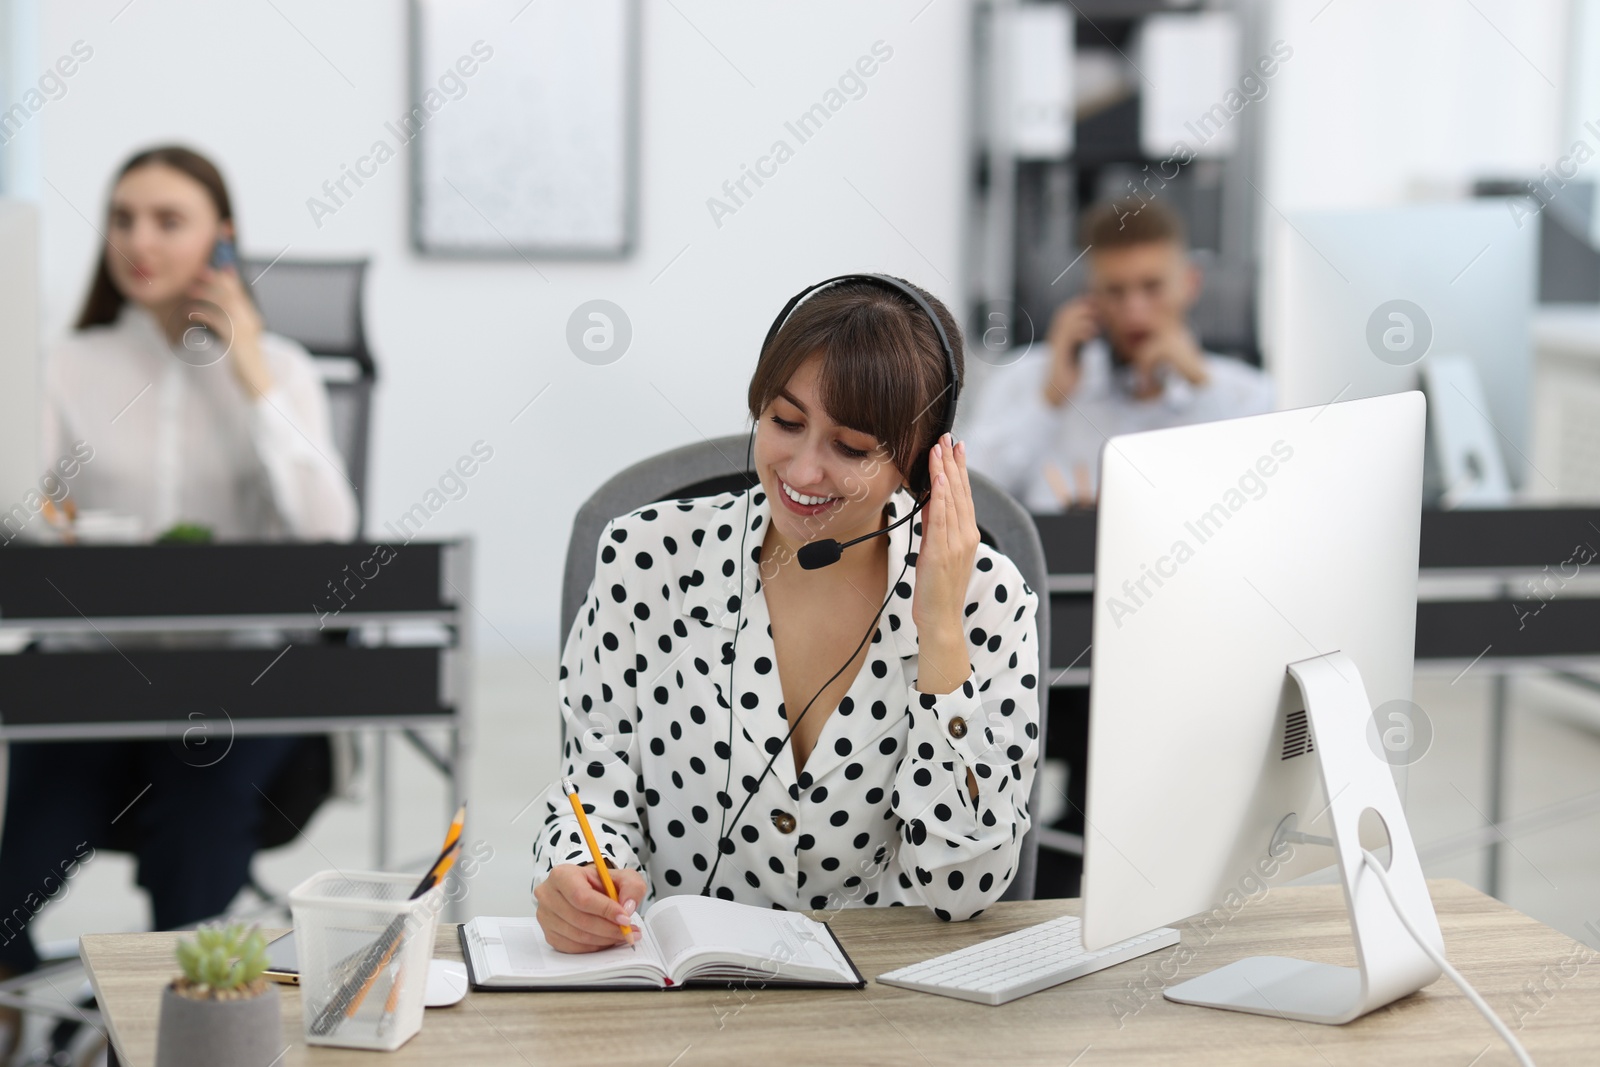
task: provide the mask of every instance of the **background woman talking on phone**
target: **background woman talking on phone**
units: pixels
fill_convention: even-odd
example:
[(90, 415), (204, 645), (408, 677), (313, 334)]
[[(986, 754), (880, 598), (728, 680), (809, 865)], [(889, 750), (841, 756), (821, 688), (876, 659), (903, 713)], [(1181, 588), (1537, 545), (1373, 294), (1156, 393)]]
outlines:
[[(357, 531), (357, 505), (334, 446), (324, 387), (303, 347), (267, 332), (233, 265), (236, 228), (227, 187), (212, 162), (184, 147), (161, 147), (138, 153), (118, 171), (105, 216), (105, 240), (76, 329), (51, 350), (45, 370), (45, 458), (72, 455), (80, 442), (93, 451), (70, 485), (76, 510), (108, 510), (148, 541), (177, 526), (204, 527), (217, 540), (349, 540)], [(132, 820), (138, 832), (138, 882), (149, 890), (156, 927), (175, 928), (222, 913), (247, 879), (263, 800), (253, 783), (270, 783), (298, 739), (237, 737), (220, 760), (192, 758), (164, 741), (11, 744), (4, 829), (0, 844), (0, 914), (32, 914), (41, 876), (105, 843), (114, 819)], [(38, 962), (27, 930), (0, 941), (0, 973), (30, 971)], [(110, 633), (90, 640), (135, 647), (141, 635)], [(142, 640), (171, 642), (187, 637), (164, 634)]]

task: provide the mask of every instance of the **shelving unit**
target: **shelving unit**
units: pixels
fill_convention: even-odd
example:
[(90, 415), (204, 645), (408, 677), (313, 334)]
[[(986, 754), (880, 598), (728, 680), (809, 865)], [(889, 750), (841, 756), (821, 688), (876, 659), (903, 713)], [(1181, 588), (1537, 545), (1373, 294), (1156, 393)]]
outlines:
[[(983, 0), (974, 7), (968, 246), (972, 257), (969, 331), (973, 337), (996, 337), (995, 325), (1004, 324), (1010, 344), (1043, 337), (1054, 308), (1082, 290), (1085, 275), (1075, 234), (1080, 211), (1099, 200), (1140, 193), (1161, 197), (1183, 217), (1207, 280), (1193, 321), (1204, 345), (1259, 363), (1255, 325), (1255, 246), (1257, 232), (1260, 106), (1253, 102), (1231, 118), (1235, 146), (1224, 157), (1181, 160), (1182, 154), (1152, 155), (1142, 141), (1143, 97), (1162, 78), (1159, 70), (1141, 70), (1139, 36), (1150, 18), (1227, 13), (1237, 28), (1240, 77), (1266, 49), (1260, 1), (1050, 0), (1026, 4), (1011, 0)], [(1018, 149), (1019, 107), (1028, 106), (1018, 85), (1016, 20), (1040, 8), (1058, 8), (1065, 16), (1059, 42), (1063, 64), (1079, 87), (1120, 68), (1124, 84), (1091, 100), (1073, 90), (1066, 150), (1053, 156)], [(1028, 56), (1038, 57), (1038, 41), (1027, 41)], [(1216, 101), (1195, 101), (1196, 116)]]

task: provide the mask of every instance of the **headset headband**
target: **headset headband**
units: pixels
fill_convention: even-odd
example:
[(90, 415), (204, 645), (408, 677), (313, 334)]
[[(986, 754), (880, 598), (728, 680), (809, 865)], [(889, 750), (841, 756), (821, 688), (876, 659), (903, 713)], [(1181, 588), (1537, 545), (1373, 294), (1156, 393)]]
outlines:
[(764, 358), (773, 341), (792, 312), (804, 299), (818, 289), (840, 282), (853, 281), (873, 284), (908, 298), (922, 311), (934, 328), (945, 360), (947, 380), (947, 400), (936, 437), (953, 430), (960, 385), (952, 345), (942, 323), (924, 297), (906, 282), (888, 275), (869, 273), (857, 273), (832, 277), (807, 287), (789, 300), (772, 323), (761, 348), (761, 357)]

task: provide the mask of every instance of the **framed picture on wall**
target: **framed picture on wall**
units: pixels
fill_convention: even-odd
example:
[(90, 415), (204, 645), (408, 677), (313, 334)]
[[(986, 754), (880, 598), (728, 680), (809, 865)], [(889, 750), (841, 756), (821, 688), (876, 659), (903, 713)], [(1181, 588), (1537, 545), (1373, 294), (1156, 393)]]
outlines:
[(637, 0), (412, 0), (409, 110), (388, 124), (390, 134), (412, 146), (412, 240), (418, 251), (428, 255), (481, 258), (600, 258), (628, 256), (635, 240), (639, 37)]

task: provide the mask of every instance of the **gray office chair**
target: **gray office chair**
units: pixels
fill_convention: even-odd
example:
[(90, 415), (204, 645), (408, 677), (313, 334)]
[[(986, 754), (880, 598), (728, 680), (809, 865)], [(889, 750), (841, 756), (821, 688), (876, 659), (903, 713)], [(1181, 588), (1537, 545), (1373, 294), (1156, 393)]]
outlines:
[(1191, 325), (1202, 347), (1210, 351), (1235, 356), (1258, 368), (1263, 365), (1256, 326), (1256, 295), (1258, 271), (1255, 263), (1223, 260), (1210, 250), (1194, 249), (1190, 257), (1203, 271), (1201, 290), (1190, 316)]
[(245, 259), (240, 261), (240, 276), (245, 280), (268, 329), (303, 345), (316, 360), (328, 393), (334, 437), (356, 495), (362, 530), (365, 524), (372, 395), (376, 380), (376, 367), (365, 337), (363, 319), (363, 289), (368, 260), (267, 260)]
[[(300, 343), (313, 356), (327, 391), (334, 439), (355, 494), (361, 531), (365, 526), (372, 399), (377, 369), (364, 332), (363, 297), (367, 260), (277, 260), (241, 259), (239, 268), (268, 330)], [(360, 765), (361, 749), (354, 733), (307, 735), (278, 778), (265, 789), (268, 802), (263, 808), (261, 852), (291, 843), (325, 800), (345, 790)], [(278, 901), (282, 897), (263, 888), (252, 876), (250, 887), (265, 900)], [(323, 638), (335, 642), (345, 640), (343, 631), (329, 631)]]
[[(649, 503), (743, 489), (757, 480), (745, 467), (746, 435), (735, 435), (684, 446), (641, 461), (610, 478), (585, 501), (575, 517), (567, 551), (560, 617), (561, 635), (569, 634), (593, 579), (596, 546), (607, 521)], [(1047, 566), (1036, 526), (1024, 508), (985, 477), (969, 472), (982, 540), (1010, 558), (1040, 600), (1037, 622), (1040, 661), (1037, 688), (1039, 703), (1039, 770), (1034, 779), (1028, 805), (1035, 821), (1023, 838), (1016, 876), (1001, 899), (1033, 900), (1038, 850), (1037, 829), (1043, 776), (1042, 768), (1048, 710), (1050, 641)]]

